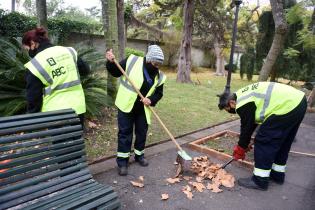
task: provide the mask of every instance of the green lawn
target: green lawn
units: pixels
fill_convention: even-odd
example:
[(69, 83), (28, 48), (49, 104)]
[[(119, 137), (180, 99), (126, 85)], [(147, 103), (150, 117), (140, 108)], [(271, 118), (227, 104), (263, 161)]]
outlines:
[[(230, 115), (224, 111), (220, 111), (217, 107), (218, 101), (216, 94), (222, 93), (224, 89), (226, 81), (226, 77), (216, 77), (213, 72), (208, 69), (202, 69), (201, 72), (190, 74), (194, 84), (182, 84), (176, 82), (176, 73), (170, 73), (166, 72), (167, 80), (164, 86), (164, 95), (162, 99), (155, 108), (157, 113), (173, 135), (177, 136), (199, 129), (217, 124), (224, 121), (236, 119), (237, 115)], [(97, 129), (93, 129), (93, 133), (87, 135), (87, 152), (90, 160), (103, 156), (111, 155), (116, 153), (117, 139), (117, 132), (116, 111), (112, 111), (105, 118), (101, 120), (101, 126)], [(152, 124), (149, 129), (148, 134), (148, 139), (147, 144), (158, 142), (169, 138), (153, 115)], [(245, 80), (241, 80), (238, 74), (232, 75), (232, 91), (251, 83)]]

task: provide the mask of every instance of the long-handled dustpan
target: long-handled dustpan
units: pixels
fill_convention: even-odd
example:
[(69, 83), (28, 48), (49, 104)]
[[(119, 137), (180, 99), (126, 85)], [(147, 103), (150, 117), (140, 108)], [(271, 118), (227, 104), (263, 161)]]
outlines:
[[(187, 152), (183, 150), (174, 137), (162, 121), (158, 115), (151, 106), (148, 106), (148, 107), (152, 112), (158, 121), (169, 136), (173, 142), (176, 146), (178, 150), (178, 155), (176, 161), (182, 166), (183, 166), (185, 161), (190, 161), (192, 160), (191, 156), (188, 155)], [(142, 100), (144, 99), (144, 97), (135, 85), (130, 79), (128, 75), (126, 74), (124, 70), (116, 60), (114, 58), (114, 62), (115, 64), (128, 81), (133, 87)]]

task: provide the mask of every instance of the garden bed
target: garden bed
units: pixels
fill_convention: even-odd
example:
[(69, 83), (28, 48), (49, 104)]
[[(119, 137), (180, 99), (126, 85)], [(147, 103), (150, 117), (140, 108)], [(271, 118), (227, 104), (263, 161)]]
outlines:
[[(213, 135), (202, 138), (190, 143), (189, 146), (190, 148), (202, 153), (204, 153), (215, 157), (224, 161), (226, 161), (232, 158), (233, 151), (233, 147), (237, 144), (239, 135), (240, 134), (232, 131), (226, 130), (213, 134)], [(237, 164), (240, 164), (248, 168), (252, 168), (253, 166), (254, 159), (253, 150), (252, 150), (246, 154), (246, 157), (244, 161), (238, 161)]]

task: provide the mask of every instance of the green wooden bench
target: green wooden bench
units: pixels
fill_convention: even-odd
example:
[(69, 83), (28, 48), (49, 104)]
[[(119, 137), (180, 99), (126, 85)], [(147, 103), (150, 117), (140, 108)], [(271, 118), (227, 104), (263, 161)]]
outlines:
[(16, 209), (97, 209), (120, 209), (120, 203), (116, 192), (114, 192), (112, 187), (100, 184), (95, 181), (89, 171), (87, 163), (84, 142), (82, 135), (83, 131), (78, 118), (72, 109), (49, 112), (20, 115), (16, 116), (0, 118), (0, 210), (9, 208)]

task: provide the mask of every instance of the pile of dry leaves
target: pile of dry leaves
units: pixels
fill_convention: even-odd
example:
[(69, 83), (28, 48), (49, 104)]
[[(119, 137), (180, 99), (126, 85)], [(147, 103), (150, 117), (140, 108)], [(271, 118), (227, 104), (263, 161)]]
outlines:
[(224, 191), (219, 187), (222, 186), (229, 188), (233, 188), (235, 180), (234, 176), (228, 173), (224, 169), (220, 169), (220, 164), (215, 164), (210, 161), (207, 156), (202, 156), (194, 158), (191, 164), (191, 169), (194, 174), (196, 174), (195, 180), (194, 182), (193, 177), (177, 175), (179, 176), (175, 178), (170, 178), (166, 180), (168, 183), (173, 184), (180, 181), (184, 180), (188, 181), (188, 185), (182, 188), (182, 192), (186, 194), (187, 198), (192, 199), (193, 195), (192, 193), (192, 189), (196, 189), (198, 192), (202, 192), (206, 189), (210, 190), (213, 192), (218, 193)]
[[(194, 189), (199, 192), (203, 192), (206, 189), (210, 190), (213, 192), (218, 193), (224, 191), (219, 187), (222, 186), (229, 188), (232, 188), (234, 185), (235, 179), (233, 175), (228, 173), (223, 169), (220, 169), (220, 164), (215, 164), (210, 161), (207, 156), (199, 156), (201, 157), (196, 157), (192, 160), (191, 167), (191, 171), (196, 175), (195, 179), (190, 176), (182, 176), (177, 173), (175, 178), (169, 178), (165, 180), (170, 184), (179, 183), (184, 180), (188, 182), (188, 184), (182, 188), (182, 192), (186, 195), (188, 199), (193, 199), (193, 191)], [(131, 181), (131, 184), (136, 187), (140, 187), (140, 188), (144, 187), (144, 179), (141, 175), (137, 181)], [(162, 194), (161, 197), (162, 200), (167, 200), (170, 196), (167, 194)]]

